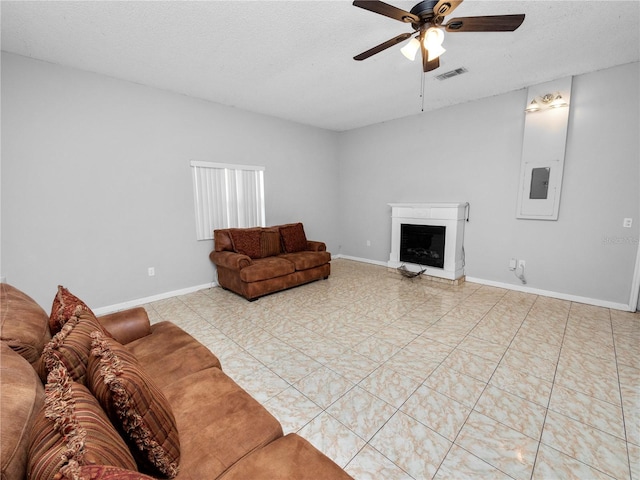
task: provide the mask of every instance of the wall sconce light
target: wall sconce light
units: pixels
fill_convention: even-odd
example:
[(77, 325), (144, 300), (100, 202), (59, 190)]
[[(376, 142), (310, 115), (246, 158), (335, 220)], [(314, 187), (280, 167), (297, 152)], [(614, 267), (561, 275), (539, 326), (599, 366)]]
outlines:
[(549, 93), (538, 97), (534, 97), (530, 103), (525, 109), (525, 113), (531, 113), (539, 111), (545, 109), (550, 108), (554, 108), (567, 107), (570, 105), (562, 98), (561, 93), (558, 92), (554, 93)]

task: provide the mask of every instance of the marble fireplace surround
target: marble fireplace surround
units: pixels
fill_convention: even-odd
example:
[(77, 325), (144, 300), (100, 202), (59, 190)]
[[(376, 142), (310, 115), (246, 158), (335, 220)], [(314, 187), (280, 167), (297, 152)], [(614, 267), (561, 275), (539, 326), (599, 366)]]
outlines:
[[(408, 270), (416, 272), (426, 268), (425, 275), (451, 280), (457, 280), (464, 276), (464, 256), (463, 247), (464, 227), (468, 203), (389, 203), (392, 211), (391, 248), (390, 258), (387, 265), (391, 268), (397, 268), (404, 264)], [(443, 268), (419, 265), (400, 261), (400, 237), (402, 224), (441, 226), (445, 226), (445, 243), (444, 264)]]

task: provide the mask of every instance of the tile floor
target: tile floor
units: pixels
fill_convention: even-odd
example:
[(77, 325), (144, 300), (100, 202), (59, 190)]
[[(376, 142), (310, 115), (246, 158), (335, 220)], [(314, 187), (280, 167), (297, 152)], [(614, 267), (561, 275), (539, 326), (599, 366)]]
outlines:
[(285, 432), (298, 432), (358, 479), (446, 479), (450, 478), (533, 479), (640, 479), (640, 315), (468, 283), (455, 287), (421, 278), (410, 281), (383, 267), (341, 259), (333, 261), (331, 278), (249, 302), (218, 287), (145, 305), (152, 321), (171, 320), (198, 338), (220, 358), (225, 371), (279, 419)]

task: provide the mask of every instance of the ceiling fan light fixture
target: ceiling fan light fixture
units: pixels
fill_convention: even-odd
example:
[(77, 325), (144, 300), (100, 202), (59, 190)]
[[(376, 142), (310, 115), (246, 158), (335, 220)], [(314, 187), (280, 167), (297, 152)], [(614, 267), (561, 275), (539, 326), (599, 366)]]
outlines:
[(428, 61), (431, 61), (437, 58), (441, 55), (447, 51), (442, 46), (444, 38), (444, 33), (442, 29), (435, 27), (429, 27), (424, 34), (423, 43), (425, 48), (428, 52)]
[(402, 53), (408, 60), (414, 61), (417, 53), (420, 48), (420, 42), (416, 38), (412, 38), (405, 46), (400, 49)]

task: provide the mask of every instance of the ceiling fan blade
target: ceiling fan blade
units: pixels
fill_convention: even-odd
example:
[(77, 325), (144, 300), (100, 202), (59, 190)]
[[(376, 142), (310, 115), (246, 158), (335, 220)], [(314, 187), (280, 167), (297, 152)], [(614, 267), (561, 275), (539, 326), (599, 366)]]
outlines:
[(515, 15), (481, 16), (473, 17), (462, 17), (451, 19), (445, 26), (447, 32), (491, 32), (514, 31), (524, 22), (525, 14), (517, 14)]
[(439, 56), (429, 62), (428, 57), (428, 50), (424, 46), (423, 42), (421, 40), (421, 50), (423, 66), (423, 72), (425, 73), (429, 71), (437, 69), (440, 66), (439, 61)]
[(380, 1), (374, 0), (354, 0), (353, 5), (375, 13), (377, 13), (402, 22), (407, 23), (419, 23), (421, 18), (411, 13)]
[(385, 42), (355, 56), (354, 59), (359, 61), (370, 57), (388, 48), (404, 41), (411, 37), (413, 33), (404, 33)]
[(464, 0), (439, 0), (437, 4), (433, 8), (434, 16), (439, 17), (443, 17), (452, 13), (460, 4)]

